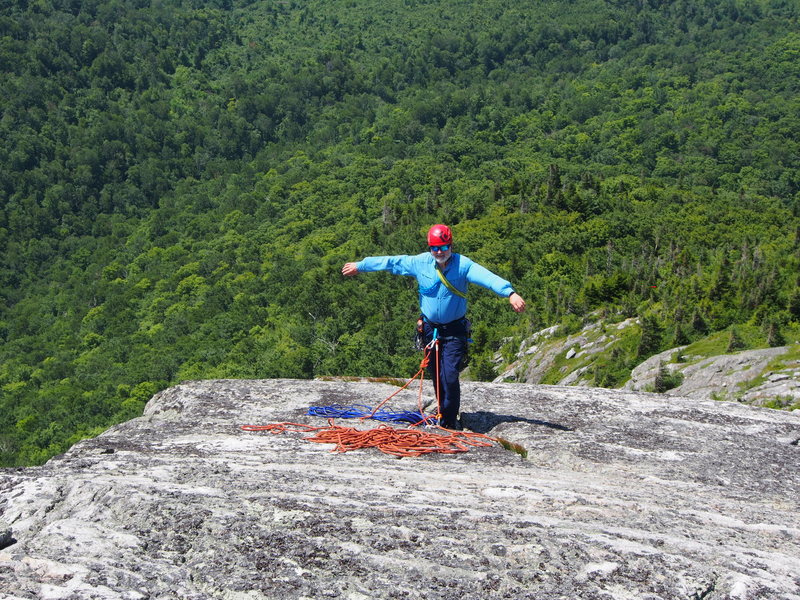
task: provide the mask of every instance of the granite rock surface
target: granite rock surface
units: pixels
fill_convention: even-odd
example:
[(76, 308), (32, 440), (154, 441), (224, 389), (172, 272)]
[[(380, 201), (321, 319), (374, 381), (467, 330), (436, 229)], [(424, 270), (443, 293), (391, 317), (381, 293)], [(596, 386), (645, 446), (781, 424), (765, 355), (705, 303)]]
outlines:
[[(305, 415), (307, 407), (340, 404), (376, 405), (397, 388), (377, 382), (271, 380), (255, 381), (217, 380), (186, 383), (161, 392), (150, 401), (144, 415), (79, 444), (41, 467), (0, 471), (0, 598), (152, 598), (253, 600), (267, 598), (552, 599), (799, 600), (800, 591), (800, 415), (737, 404), (616, 390), (512, 384), (463, 383), (462, 419), (466, 428), (507, 441), (461, 454), (399, 459), (372, 449), (332, 454), (331, 446), (304, 441), (307, 434), (244, 432), (240, 425), (292, 421), (324, 426), (326, 420)], [(414, 409), (417, 392), (403, 391), (392, 401), (395, 408)], [(341, 423), (369, 429), (375, 421)]]
[[(725, 354), (682, 363), (671, 363), (671, 358), (677, 352), (681, 351), (686, 347), (678, 347), (653, 356), (639, 365), (632, 371), (631, 378), (624, 387), (631, 390), (641, 390), (653, 384), (661, 364), (665, 364), (667, 369), (672, 372), (680, 372), (682, 376), (682, 384), (666, 392), (671, 395), (684, 396), (695, 398), (709, 398), (715, 395), (721, 398), (734, 399), (739, 388), (760, 376), (771, 362), (788, 351), (790, 347), (781, 347), (743, 351), (731, 354)], [(760, 392), (769, 398), (781, 395), (800, 397), (800, 384), (797, 367), (792, 366), (779, 378), (766, 378), (763, 384), (759, 386)], [(742, 400), (754, 403), (755, 395), (741, 393)]]
[[(652, 391), (657, 389), (656, 378), (662, 366), (679, 381), (667, 394), (701, 399), (737, 401), (753, 405), (790, 408), (800, 403), (800, 363), (797, 343), (785, 346), (756, 349), (706, 356), (686, 355), (691, 346), (678, 346), (649, 357), (634, 368), (622, 388), (634, 391)], [(623, 335), (640, 324), (638, 318), (629, 318), (618, 323), (599, 321), (589, 322), (580, 331), (561, 338), (559, 326), (552, 326), (537, 332), (523, 341), (508, 364), (502, 352), (494, 354), (495, 367), (499, 373), (493, 383), (523, 383), (538, 384), (545, 381), (564, 386), (590, 387), (594, 385), (597, 368), (609, 358), (609, 351), (618, 346)]]

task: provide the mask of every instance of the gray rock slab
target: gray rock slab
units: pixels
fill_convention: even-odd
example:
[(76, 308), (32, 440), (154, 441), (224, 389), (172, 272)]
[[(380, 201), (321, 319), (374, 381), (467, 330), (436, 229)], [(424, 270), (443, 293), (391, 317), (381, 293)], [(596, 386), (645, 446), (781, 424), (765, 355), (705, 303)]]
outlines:
[[(0, 549), (0, 598), (172, 598), (185, 599), (342, 598), (479, 599), (800, 599), (800, 415), (742, 405), (616, 390), (512, 384), (463, 384), (462, 419), (471, 430), (502, 438), (527, 450), (527, 458), (496, 445), (459, 454), (398, 459), (371, 449), (332, 454), (331, 446), (306, 442), (303, 435), (244, 432), (240, 425), (294, 421), (324, 426), (325, 420), (304, 415), (308, 405), (376, 404), (397, 389), (384, 383), (278, 380), (261, 381), (193, 381), (164, 391), (150, 401), (143, 417), (124, 423), (39, 467), (0, 471), (0, 510), (5, 548)], [(414, 409), (417, 393), (411, 389), (395, 397), (394, 408)], [(375, 427), (375, 422), (341, 422), (361, 428)]]
[(671, 395), (710, 399), (716, 397), (729, 400), (737, 399), (752, 404), (760, 405), (766, 401), (781, 397), (794, 401), (800, 398), (800, 379), (795, 374), (792, 362), (781, 372), (768, 372), (761, 383), (750, 389), (745, 389), (765, 374), (764, 372), (772, 361), (791, 351), (791, 346), (743, 351), (732, 354), (714, 356), (687, 363), (671, 363), (672, 357), (686, 347), (675, 348), (651, 357), (639, 365), (632, 371), (630, 380), (623, 387), (628, 390), (652, 389), (661, 363), (671, 372), (681, 372), (683, 379), (681, 385), (665, 392)]

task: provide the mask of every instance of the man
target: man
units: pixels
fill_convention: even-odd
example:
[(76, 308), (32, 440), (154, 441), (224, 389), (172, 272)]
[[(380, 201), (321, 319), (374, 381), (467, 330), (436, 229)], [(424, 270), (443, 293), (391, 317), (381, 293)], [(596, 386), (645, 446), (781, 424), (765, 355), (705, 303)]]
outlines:
[(419, 288), (420, 307), (424, 321), (425, 343), (429, 344), (436, 334), (438, 341), (438, 366), (435, 362), (428, 367), (433, 380), (440, 412), (439, 426), (451, 429), (459, 428), (458, 418), (460, 403), (459, 365), (467, 351), (469, 323), (465, 317), (467, 308), (466, 294), (468, 283), (475, 283), (493, 291), (500, 296), (507, 297), (514, 311), (521, 313), (525, 308), (525, 300), (514, 291), (510, 283), (468, 258), (453, 252), (453, 237), (450, 228), (445, 225), (438, 224), (431, 227), (426, 236), (430, 251), (413, 256), (408, 255), (368, 257), (358, 262), (347, 262), (342, 269), (343, 276), (354, 276), (360, 272), (389, 271), (394, 274), (416, 277)]

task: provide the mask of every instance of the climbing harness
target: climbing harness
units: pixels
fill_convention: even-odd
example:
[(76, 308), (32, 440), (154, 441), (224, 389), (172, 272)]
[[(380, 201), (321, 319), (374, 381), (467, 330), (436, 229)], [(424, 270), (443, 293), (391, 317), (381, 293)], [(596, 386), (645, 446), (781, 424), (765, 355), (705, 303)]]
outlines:
[[(417, 373), (404, 385), (381, 402), (373, 409), (363, 405), (346, 406), (314, 407), (309, 408), (307, 415), (328, 417), (328, 427), (317, 427), (300, 423), (285, 422), (266, 425), (242, 425), (241, 430), (256, 432), (264, 431), (275, 434), (290, 432), (315, 434), (304, 439), (311, 442), (336, 444), (332, 452), (344, 452), (365, 448), (376, 448), (384, 453), (400, 457), (414, 457), (432, 453), (442, 453), (449, 454), (466, 452), (472, 447), (489, 447), (497, 440), (481, 433), (453, 431), (438, 425), (441, 414), (441, 406), (437, 407), (437, 415), (425, 415), (422, 405), (422, 394), (425, 370), (429, 364), (431, 353), (435, 354), (437, 387), (439, 381), (439, 340), (438, 329), (434, 328), (432, 340), (425, 346), (425, 353)], [(383, 408), (386, 403), (408, 386), (419, 376), (418, 411), (393, 411)], [(396, 428), (383, 423), (376, 428), (364, 430), (336, 425), (333, 417), (367, 419), (410, 424), (412, 428)], [(421, 425), (434, 427), (443, 433), (437, 433), (419, 429)], [(437, 388), (436, 393), (437, 400), (441, 397)]]

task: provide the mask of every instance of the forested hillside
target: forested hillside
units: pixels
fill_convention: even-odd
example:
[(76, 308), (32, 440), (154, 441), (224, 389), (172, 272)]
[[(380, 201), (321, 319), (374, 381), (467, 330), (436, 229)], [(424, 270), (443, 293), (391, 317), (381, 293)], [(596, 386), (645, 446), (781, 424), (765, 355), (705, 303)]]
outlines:
[(507, 340), (556, 323), (574, 328), (591, 311), (641, 317), (640, 340), (597, 375), (597, 384), (620, 385), (631, 366), (662, 349), (742, 324), (759, 333), (744, 341), (751, 346), (785, 343), (800, 338), (800, 9), (794, 0), (601, 1), (423, 0), (183, 0), (13, 0), (0, 5), (0, 465), (35, 464), (114, 423), (137, 415), (154, 392), (182, 379), (308, 377), (322, 375), (407, 376), (420, 361), (410, 346), (417, 296), (412, 280), (376, 274), (343, 280), (341, 263), (374, 254), (415, 253), (424, 249), (424, 230), (437, 221), (454, 225), (457, 249), (511, 280), (530, 305), (521, 318), (485, 289), (469, 292), (474, 325), (473, 373), (493, 377), (489, 356)]

